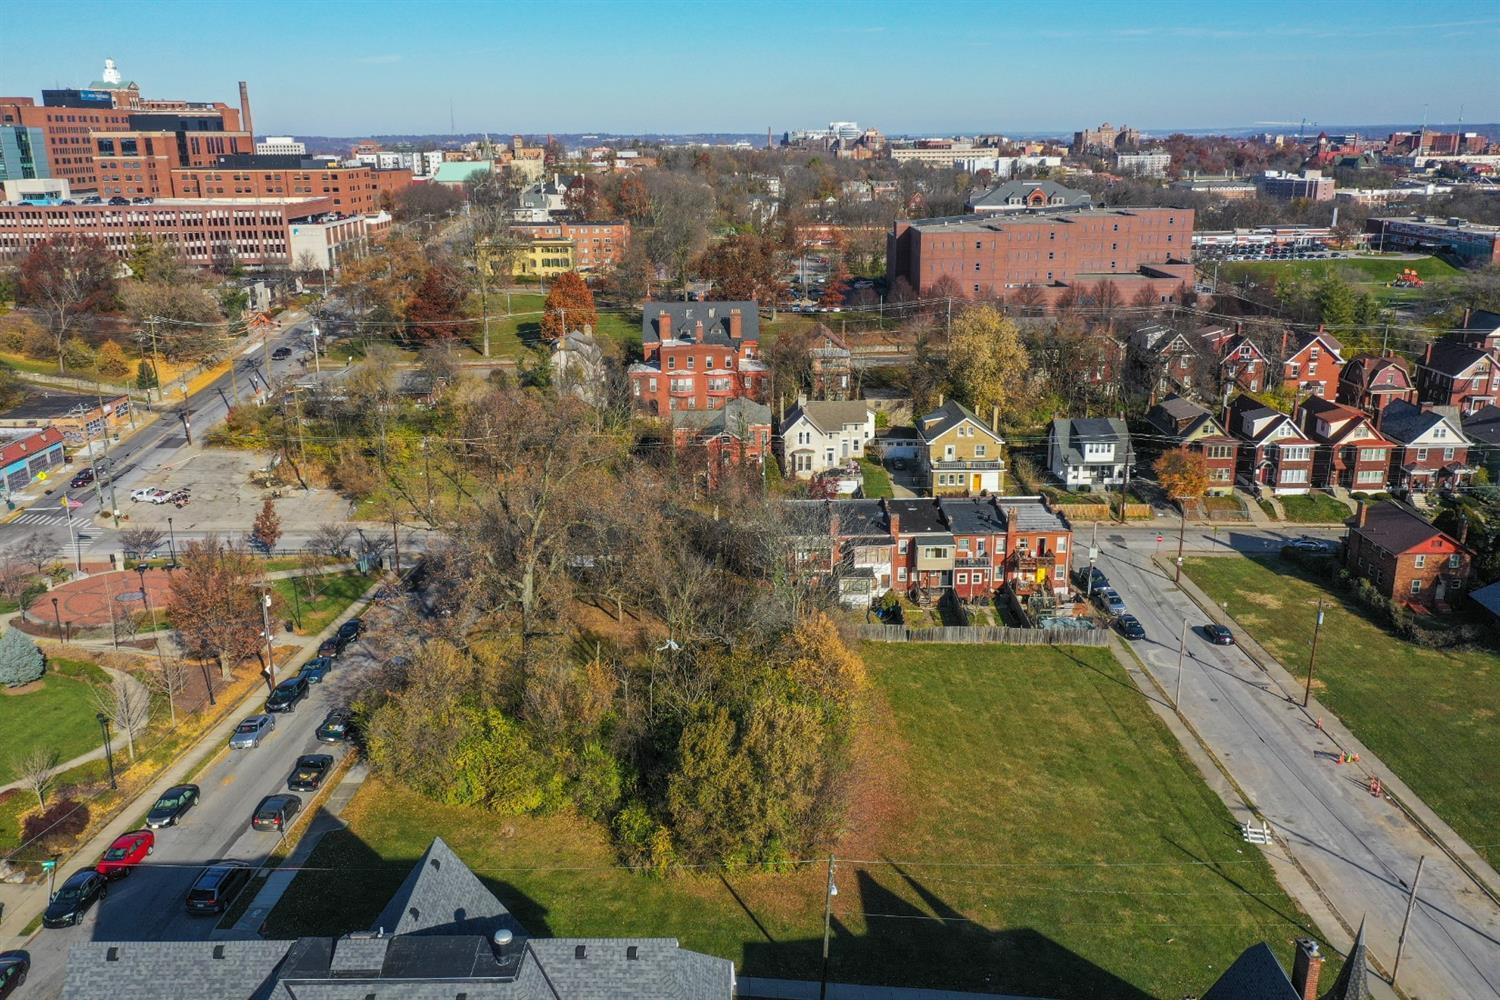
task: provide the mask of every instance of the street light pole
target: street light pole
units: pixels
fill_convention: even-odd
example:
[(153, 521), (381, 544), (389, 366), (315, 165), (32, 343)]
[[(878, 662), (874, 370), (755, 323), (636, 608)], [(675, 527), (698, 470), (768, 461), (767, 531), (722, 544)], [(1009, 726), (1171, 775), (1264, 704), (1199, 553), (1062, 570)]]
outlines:
[(59, 598), (53, 597), (51, 601), (53, 607), (58, 637), (65, 645), (66, 641), (62, 627), (62, 622), (60, 617)]
[(273, 637), (269, 617), (269, 610), (271, 603), (271, 597), (268, 592), (262, 591), (261, 607), (267, 647), (267, 682), (269, 691), (275, 689), (275, 675), (276, 671), (274, 662)]
[(177, 562), (175, 552), (175, 532), (173, 526), (173, 518), (168, 516), (169, 534), (169, 549), (171, 557), (171, 562), (174, 568)]
[(102, 711), (95, 715), (100, 724), (104, 742), (104, 748), (106, 755), (111, 789), (117, 789), (117, 782), (112, 757), (112, 750), (109, 731), (109, 719)]
[(1174, 577), (1174, 584), (1179, 584), (1183, 562), (1183, 557), (1185, 537), (1186, 510), (1184, 502), (1180, 509), (1181, 516), (1180, 520), (1179, 543), (1176, 560), (1176, 571)]
[(1183, 620), (1180, 636), (1177, 666), (1176, 689), (1173, 708), (1180, 714), (1181, 694), (1183, 672), (1183, 664), (1187, 626), (1187, 619)]
[(826, 1000), (827, 992), (830, 943), (831, 931), (831, 899), (839, 893), (834, 878), (836, 864), (834, 856), (830, 853), (827, 864), (827, 878), (825, 892), (825, 921), (822, 951), (822, 961), (819, 1000)]
[(1307, 679), (1302, 706), (1306, 709), (1310, 698), (1310, 689), (1313, 678), (1316, 651), (1320, 630), (1324, 620), (1323, 601), (1320, 597), (1315, 622), (1315, 629), (1311, 644)]

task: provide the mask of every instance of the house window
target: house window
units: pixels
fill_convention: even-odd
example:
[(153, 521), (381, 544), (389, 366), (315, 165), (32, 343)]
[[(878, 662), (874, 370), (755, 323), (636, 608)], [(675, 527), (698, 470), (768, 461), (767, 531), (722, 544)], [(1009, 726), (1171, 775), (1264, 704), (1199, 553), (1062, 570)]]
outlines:
[(1299, 375), (1300, 367), (1298, 363), (1294, 362), (1288, 362), (1287, 367), (1287, 377), (1292, 378), (1297, 378)]
[(984, 458), (986, 455), (986, 445), (980, 444), (976, 444), (974, 448), (974, 454), (976, 458)]
[(908, 540), (904, 539), (900, 539), (898, 542), (898, 552), (903, 555), (908, 553)]
[(1455, 456), (1455, 449), (1450, 447), (1444, 449), (1444, 460), (1452, 460)]
[(1425, 554), (1419, 554), (1414, 557), (1414, 564), (1415, 568), (1420, 569), (1425, 568)]
[(968, 580), (968, 575), (964, 572), (959, 572), (957, 575), (957, 583), (961, 585), (967, 584)]
[(1416, 454), (1417, 461), (1424, 461), (1427, 459), (1428, 449), (1424, 448), (1418, 448)]
[(1383, 483), (1386, 475), (1384, 471), (1380, 470), (1365, 470), (1358, 473), (1356, 479), (1360, 484), (1372, 484)]
[(1410, 590), (1413, 595), (1418, 594), (1422, 591), (1423, 585), (1423, 581), (1420, 579), (1412, 579)]
[(902, 566), (898, 567), (897, 578), (900, 581), (905, 581), (907, 578), (907, 567)]
[(1461, 562), (1461, 555), (1456, 553), (1449, 556), (1448, 563), (1448, 567), (1451, 569), (1456, 569), (1460, 568)]

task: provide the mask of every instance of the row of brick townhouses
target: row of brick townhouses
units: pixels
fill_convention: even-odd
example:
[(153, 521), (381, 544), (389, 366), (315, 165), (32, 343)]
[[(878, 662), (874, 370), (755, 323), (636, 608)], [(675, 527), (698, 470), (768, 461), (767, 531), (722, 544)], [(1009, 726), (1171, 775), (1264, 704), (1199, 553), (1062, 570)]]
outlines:
[(769, 390), (770, 369), (759, 357), (759, 315), (755, 302), (647, 302), (642, 310), (642, 360), (628, 367), (632, 398), (637, 409), (653, 415), (664, 415), (672, 411), (721, 409), (729, 400), (744, 396), (763, 403)]
[(989, 601), (1004, 587), (1021, 597), (1039, 592), (1053, 598), (1068, 594), (1067, 571), (1073, 532), (1067, 522), (1033, 495), (919, 499), (792, 501), (793, 516), (805, 521), (806, 530), (826, 533), (833, 545), (816, 551), (839, 582), (841, 600), (850, 605), (865, 605), (891, 590), (906, 596), (936, 596), (948, 590), (963, 601)]

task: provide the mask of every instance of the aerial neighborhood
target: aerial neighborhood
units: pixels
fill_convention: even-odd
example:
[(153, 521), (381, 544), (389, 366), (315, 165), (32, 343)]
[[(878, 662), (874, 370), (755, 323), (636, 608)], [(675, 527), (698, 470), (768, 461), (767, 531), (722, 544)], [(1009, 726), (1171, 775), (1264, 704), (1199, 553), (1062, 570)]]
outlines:
[[(1000, 60), (990, 34), (1021, 11), (984, 2), (944, 26), (919, 9), (811, 6), (786, 25), (737, 6), (384, 4), (366, 8), (121, 4), (58, 11), (21, 0), (0, 12), (8, 53), (0, 116), (0, 1000), (346, 998), (744, 1000), (1500, 1000), (1500, 124), (1484, 54), (1500, 50), (1494, 13), (1468, 0), (1444, 11), (1064, 3)], [(661, 53), (660, 35), (689, 26), (763, 72)], [(1376, 71), (1343, 38), (1378, 38), (1401, 71)], [(295, 17), (300, 45), (267, 34)]]

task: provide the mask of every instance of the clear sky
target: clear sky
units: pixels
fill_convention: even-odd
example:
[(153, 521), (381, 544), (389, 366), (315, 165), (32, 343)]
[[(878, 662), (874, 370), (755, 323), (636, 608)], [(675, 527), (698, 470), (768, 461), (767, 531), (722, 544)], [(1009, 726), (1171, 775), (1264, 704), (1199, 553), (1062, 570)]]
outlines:
[(37, 95), (42, 87), (87, 85), (110, 56), (150, 96), (236, 101), (236, 80), (248, 80), (257, 133), (347, 134), (448, 132), (451, 111), (458, 131), (583, 132), (778, 131), (850, 119), (895, 133), (1063, 131), (1107, 121), (1151, 129), (1236, 127), (1272, 121), (1328, 124), (1455, 121), (1500, 121), (1500, 4), (1493, 0), (1416, 3), (1262, 0), (1258, 2), (929, 2), (732, 0), (715, 2), (552, 2), (199, 0), (3, 0), (0, 4), (0, 94)]

